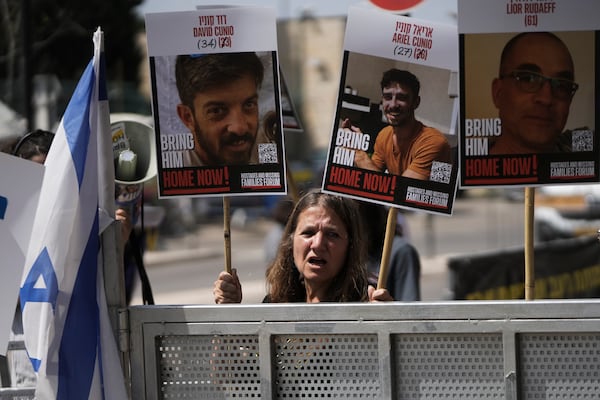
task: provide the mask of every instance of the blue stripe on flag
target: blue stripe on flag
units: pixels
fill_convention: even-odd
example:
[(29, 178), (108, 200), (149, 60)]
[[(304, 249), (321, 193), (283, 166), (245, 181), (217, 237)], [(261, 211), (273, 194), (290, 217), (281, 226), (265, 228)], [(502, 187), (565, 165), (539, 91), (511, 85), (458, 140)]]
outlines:
[(95, 81), (93, 59), (88, 65), (81, 78), (64, 113), (63, 120), (63, 124), (77, 176), (78, 177), (79, 187), (81, 187), (86, 162), (90, 131), (89, 119), (91, 98)]
[(96, 295), (97, 285), (97, 256), (99, 249), (98, 235), (99, 231), (98, 214), (95, 219), (79, 266), (64, 327), (59, 354), (59, 382), (57, 399), (79, 399), (85, 392), (89, 394), (96, 360), (99, 348), (99, 312)]

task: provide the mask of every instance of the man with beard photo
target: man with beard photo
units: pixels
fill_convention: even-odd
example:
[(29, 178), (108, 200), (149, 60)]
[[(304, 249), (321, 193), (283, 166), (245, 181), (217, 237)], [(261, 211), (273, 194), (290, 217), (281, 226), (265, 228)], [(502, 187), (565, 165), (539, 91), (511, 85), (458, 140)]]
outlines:
[(264, 76), (264, 66), (255, 52), (189, 55), (181, 55), (177, 57), (175, 68), (176, 84), (181, 103), (177, 105), (177, 115), (194, 136), (194, 148), (184, 155), (184, 166), (195, 166), (247, 165), (258, 163), (255, 145), (259, 127), (259, 92)]
[[(354, 162), (356, 167), (398, 175), (414, 179), (429, 180), (433, 161), (451, 163), (452, 154), (450, 145), (445, 137), (441, 132), (434, 128), (426, 126), (415, 118), (415, 111), (420, 103), (420, 83), (415, 75), (406, 70), (390, 69), (384, 73), (381, 82), (383, 112), (388, 124), (377, 135), (371, 157), (364, 151), (356, 151)], [(359, 128), (351, 125), (350, 121), (347, 119), (342, 122), (342, 128), (360, 132)]]

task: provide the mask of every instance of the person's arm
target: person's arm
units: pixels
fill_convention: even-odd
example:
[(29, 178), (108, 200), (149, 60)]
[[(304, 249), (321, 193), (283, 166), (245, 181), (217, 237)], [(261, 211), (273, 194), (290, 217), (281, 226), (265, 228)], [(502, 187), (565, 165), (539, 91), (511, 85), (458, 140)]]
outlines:
[[(359, 150), (355, 150), (354, 162), (354, 166), (359, 168), (364, 169), (375, 171), (382, 171), (377, 166), (371, 159), (365, 151)], [(346, 118), (341, 122), (341, 128), (350, 130), (359, 133), (363, 133), (359, 127), (352, 125), (350, 119)]]
[(354, 161), (354, 165), (359, 168), (375, 171), (380, 171), (380, 170), (373, 162), (366, 152), (361, 150), (356, 150), (355, 153)]
[(429, 175), (421, 174), (410, 169), (406, 169), (402, 174), (402, 176), (409, 178), (421, 180), (429, 180)]
[(242, 289), (236, 269), (233, 269), (231, 274), (223, 270), (219, 275), (217, 280), (214, 282), (213, 292), (215, 303), (219, 304), (232, 303), (241, 303), (242, 299)]
[(115, 219), (121, 222), (121, 236), (124, 244), (128, 240), (133, 228), (131, 219), (128, 211), (123, 208), (117, 208), (115, 214)]

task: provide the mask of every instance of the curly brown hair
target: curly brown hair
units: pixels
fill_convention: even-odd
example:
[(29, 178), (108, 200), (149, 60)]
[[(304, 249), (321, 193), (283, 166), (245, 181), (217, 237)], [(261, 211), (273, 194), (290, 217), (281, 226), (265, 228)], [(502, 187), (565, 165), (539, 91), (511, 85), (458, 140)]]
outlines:
[(329, 291), (330, 295), (327, 301), (336, 302), (368, 301), (368, 295), (367, 289), (368, 283), (365, 265), (366, 255), (366, 245), (362, 237), (363, 230), (357, 203), (351, 199), (315, 191), (311, 191), (302, 197), (295, 206), (286, 225), (276, 258), (267, 270), (266, 277), (268, 294), (266, 300), (273, 303), (294, 302), (306, 302), (306, 292), (303, 280), (294, 263), (293, 254), (293, 241), (300, 214), (309, 207), (320, 206), (334, 212), (346, 225), (349, 241), (348, 250), (344, 264), (341, 271), (332, 283)]

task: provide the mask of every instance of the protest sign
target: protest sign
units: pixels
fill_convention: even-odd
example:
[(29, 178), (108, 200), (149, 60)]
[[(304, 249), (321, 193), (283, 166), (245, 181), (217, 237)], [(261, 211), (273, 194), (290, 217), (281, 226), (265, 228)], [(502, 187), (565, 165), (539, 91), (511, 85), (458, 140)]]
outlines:
[(0, 312), (0, 354), (5, 354), (17, 303), (20, 279), (24, 265), (38, 202), (44, 170), (43, 165), (6, 154), (0, 152), (0, 169), (4, 171), (18, 171), (18, 173), (5, 173), (0, 175), (0, 252), (3, 258), (3, 268), (1, 269), (0, 290), (2, 304), (6, 305)]
[(387, 12), (353, 7), (349, 9), (344, 46), (344, 57), (336, 112), (322, 190), (394, 206), (420, 209), (436, 213), (451, 214), (456, 188), (457, 169), (456, 165), (455, 130), (458, 104), (456, 79), (458, 67), (457, 58), (457, 35), (455, 27), (392, 14)]
[(260, 7), (234, 7), (214, 8), (201, 7), (194, 11), (145, 14), (153, 97), (153, 109), (156, 137), (159, 197), (273, 194), (286, 192), (286, 181), (280, 98), (275, 17), (274, 9)]
[(598, 38), (600, 2), (589, 0), (519, 1), (513, 0), (458, 0), (459, 17), (460, 83), (461, 97), (459, 155), (461, 170), (460, 187), (490, 186), (531, 186), (599, 182), (599, 151), (596, 127), (598, 123)]

